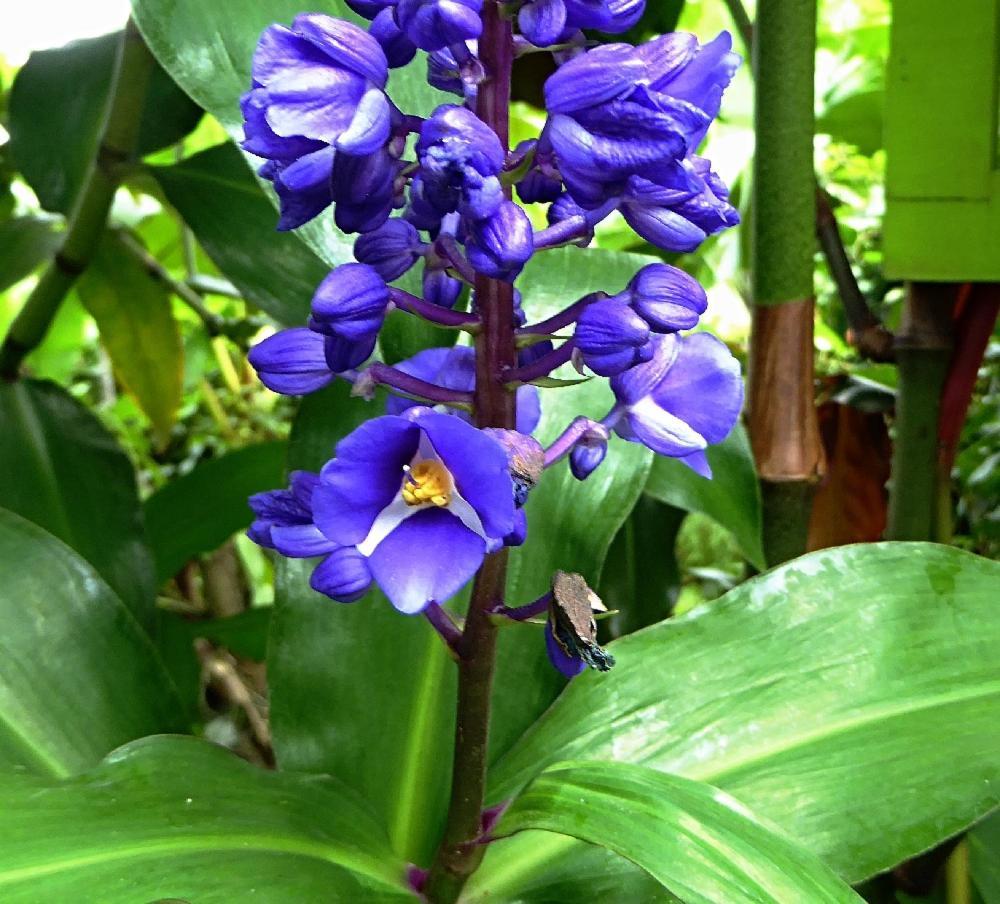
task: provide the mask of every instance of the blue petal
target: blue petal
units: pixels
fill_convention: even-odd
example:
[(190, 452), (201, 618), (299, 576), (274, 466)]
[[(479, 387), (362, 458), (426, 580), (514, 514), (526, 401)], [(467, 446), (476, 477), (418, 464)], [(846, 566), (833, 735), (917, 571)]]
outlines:
[(653, 264), (642, 268), (629, 284), (632, 308), (657, 331), (668, 332), (692, 329), (698, 322), (700, 315), (707, 309), (707, 297), (705, 291), (697, 280), (678, 268), (664, 264)]
[(330, 541), (313, 523), (296, 525), (276, 525), (272, 527), (270, 535), (274, 548), (285, 556), (297, 558), (309, 558), (329, 553), (336, 549), (338, 545)]
[(376, 40), (363, 29), (345, 20), (322, 14), (301, 14), (293, 22), (293, 29), (302, 35), (325, 54), (331, 61), (362, 76), (380, 88), (384, 88), (388, 79), (388, 68), (384, 53)]
[(381, 89), (372, 87), (367, 90), (358, 103), (348, 128), (335, 140), (336, 147), (345, 153), (356, 156), (362, 156), (374, 153), (389, 141), (391, 126), (391, 109), (389, 101)]
[(372, 583), (372, 576), (366, 559), (352, 547), (341, 547), (333, 552), (313, 570), (310, 580), (310, 586), (315, 590), (326, 595), (339, 602), (346, 603), (354, 602), (363, 597)]
[(378, 41), (384, 52), (390, 68), (397, 68), (405, 66), (414, 58), (417, 48), (409, 38), (401, 31), (396, 23), (392, 6), (386, 6), (374, 16), (369, 30), (371, 35)]
[(530, 222), (523, 210), (513, 202), (505, 201), (494, 215), (485, 220), (472, 224), (466, 247), (469, 260), (475, 270), (487, 276), (509, 282), (513, 282), (533, 252), (533, 234)]
[(450, 512), (437, 508), (428, 508), (408, 517), (375, 548), (368, 561), (374, 579), (396, 609), (406, 614), (418, 614), (431, 602), (444, 603), (458, 592), (473, 576), (482, 562), (486, 548), (484, 540), (466, 527)]
[(486, 534), (494, 538), (502, 538), (512, 530), (514, 515), (513, 484), (509, 472), (506, 452), (495, 440), (458, 418), (434, 412), (419, 415), (416, 423), (425, 433), (436, 451), (454, 478), (457, 490), (471, 505), (481, 520)]
[(364, 540), (377, 516), (399, 493), (404, 473), (403, 468), (413, 459), (419, 440), (419, 428), (406, 418), (386, 416), (373, 419), (360, 426), (337, 445), (335, 458), (323, 468), (319, 484), (313, 494), (314, 521), (327, 537), (343, 546), (354, 546)]
[(563, 0), (534, 0), (523, 5), (518, 14), (518, 24), (521, 32), (534, 46), (543, 47), (556, 44), (566, 26), (567, 12)]
[(596, 48), (578, 56), (563, 64), (546, 82), (544, 87), (545, 105), (550, 114), (568, 113), (603, 103), (628, 93), (646, 72), (646, 67), (631, 45), (621, 44), (609, 44)]
[(655, 246), (664, 250), (679, 252), (689, 252), (695, 250), (706, 237), (706, 233), (693, 223), (671, 209), (663, 207), (647, 207), (626, 202), (620, 208), (625, 219), (635, 232)]

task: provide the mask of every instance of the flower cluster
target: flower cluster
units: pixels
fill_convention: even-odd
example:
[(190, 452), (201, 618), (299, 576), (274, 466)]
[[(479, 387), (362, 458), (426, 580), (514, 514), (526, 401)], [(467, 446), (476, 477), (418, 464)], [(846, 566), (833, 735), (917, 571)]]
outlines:
[[(251, 90), (242, 98), (246, 150), (263, 159), (259, 174), (273, 184), (280, 204), (279, 229), (295, 229), (331, 207), (339, 230), (357, 234), (353, 261), (336, 267), (316, 289), (307, 324), (272, 334), (253, 348), (249, 359), (266, 385), (278, 393), (305, 394), (346, 379), (359, 397), (374, 398), (376, 386), (389, 390), (383, 412), (344, 438), (320, 473), (294, 472), (288, 489), (254, 496), (251, 539), (284, 555), (317, 559), (311, 586), (334, 600), (353, 603), (376, 584), (401, 613), (422, 613), (445, 635), (451, 619), (439, 608), (458, 593), (492, 552), (526, 542), (525, 504), (544, 471), (566, 458), (573, 476), (584, 481), (605, 461), (611, 436), (640, 444), (711, 476), (704, 449), (728, 435), (743, 405), (740, 368), (723, 343), (696, 328), (708, 302), (699, 282), (676, 266), (651, 262), (627, 283), (568, 302), (561, 312), (530, 324), (531, 285), (513, 291), (516, 363), (496, 377), (514, 394), (516, 413), (507, 430), (480, 428), (476, 408), (484, 316), (478, 294), (515, 281), (531, 257), (561, 244), (587, 245), (597, 224), (617, 210), (641, 237), (663, 251), (688, 251), (739, 220), (723, 182), (697, 152), (739, 62), (726, 32), (703, 46), (690, 34), (669, 34), (642, 45), (606, 44), (587, 49), (580, 29), (619, 33), (638, 22), (645, 0), (526, 0), (517, 7), (515, 46), (550, 47), (561, 65), (545, 84), (547, 120), (539, 136), (510, 151), (476, 107), (490, 73), (477, 56), (484, 0), (347, 0), (369, 29), (316, 13), (264, 29), (254, 57)], [(555, 665), (568, 676), (614, 662), (596, 645), (589, 592), (581, 577), (559, 574), (552, 593), (525, 607), (496, 610), (517, 619), (547, 612), (546, 646)], [(544, 450), (532, 436), (541, 416), (538, 384), (569, 363), (609, 380), (614, 402), (601, 420), (579, 416)], [(377, 359), (380, 331), (393, 310), (476, 340), (423, 351), (392, 366)], [(385, 93), (390, 68), (408, 64), (421, 51), (427, 52), (428, 80), (462, 100), (438, 106), (425, 118), (399, 109)], [(548, 227), (536, 230), (515, 195), (523, 202), (548, 204)], [(393, 285), (420, 264), (419, 295)]]

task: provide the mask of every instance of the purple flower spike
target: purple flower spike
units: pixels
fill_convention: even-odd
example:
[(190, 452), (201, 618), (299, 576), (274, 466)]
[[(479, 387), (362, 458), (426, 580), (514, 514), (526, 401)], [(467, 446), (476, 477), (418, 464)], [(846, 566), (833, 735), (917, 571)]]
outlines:
[(434, 51), (478, 37), (483, 29), (480, 14), (483, 0), (399, 0), (396, 10), (396, 18), (400, 27), (417, 47), (427, 51)]
[(503, 201), (502, 188), (498, 177), (504, 162), (504, 151), (496, 134), (467, 108), (453, 105), (441, 105), (422, 125), (416, 148), (420, 165), (421, 197), (441, 215), (456, 211), (471, 220), (481, 220), (495, 214)]
[(397, 610), (410, 615), (423, 611), (431, 602), (443, 603), (459, 591), (477, 570), (487, 552), (497, 548), (515, 528), (513, 490), (504, 449), (494, 439), (461, 420), (420, 407), (404, 417), (384, 416), (365, 423), (337, 445), (336, 457), (324, 467), (312, 499), (316, 525), (336, 546), (353, 548), (364, 560), (373, 578)]
[(624, 295), (635, 312), (645, 321), (653, 331), (666, 333), (692, 329), (697, 325), (700, 315), (707, 309), (707, 295), (697, 280), (678, 268), (665, 264), (652, 264), (641, 269), (630, 282)]
[[(394, 366), (407, 374), (448, 389), (469, 392), (475, 389), (475, 350), (468, 346), (457, 346), (450, 348), (436, 348), (426, 349)], [(526, 385), (518, 388), (516, 392), (517, 410), (517, 431), (523, 434), (530, 434), (538, 424), (541, 414), (538, 387)], [(386, 413), (397, 415), (417, 406), (418, 402), (398, 396), (390, 395), (386, 401)], [(457, 409), (449, 409), (449, 415), (462, 418), (471, 424), (471, 414)]]
[(400, 277), (412, 267), (424, 248), (416, 229), (408, 222), (402, 219), (394, 218), (387, 221), (380, 227), (359, 237), (354, 244), (354, 253), (357, 260), (372, 267), (385, 282), (390, 282)]
[(302, 327), (280, 331), (254, 346), (248, 354), (249, 363), (254, 367), (262, 383), (273, 391), (287, 395), (304, 395), (324, 387), (334, 380), (335, 373), (328, 365), (324, 347), (324, 337), (309, 329)]
[(360, 263), (348, 263), (335, 268), (321, 283), (313, 299), (309, 328), (317, 332), (359, 343), (367, 342), (377, 334), (383, 323), (389, 301), (388, 287), (373, 267)]
[(614, 423), (614, 431), (625, 440), (641, 443), (659, 454), (678, 458), (702, 476), (711, 477), (711, 471), (704, 453), (707, 445), (721, 442), (733, 428), (742, 406), (743, 388), (739, 364), (721, 341), (706, 332), (680, 337), (674, 334), (653, 337), (653, 359), (612, 378), (611, 385), (617, 400), (617, 419)]
[(486, 220), (471, 224), (466, 247), (469, 261), (475, 270), (489, 277), (508, 282), (514, 281), (533, 252), (533, 235), (530, 221), (522, 209), (513, 202), (504, 201), (495, 214)]
[(618, 298), (609, 298), (589, 304), (580, 316), (575, 332), (576, 345), (586, 365), (597, 374), (608, 377), (618, 374), (644, 361), (648, 361), (652, 354), (649, 325), (629, 305)]

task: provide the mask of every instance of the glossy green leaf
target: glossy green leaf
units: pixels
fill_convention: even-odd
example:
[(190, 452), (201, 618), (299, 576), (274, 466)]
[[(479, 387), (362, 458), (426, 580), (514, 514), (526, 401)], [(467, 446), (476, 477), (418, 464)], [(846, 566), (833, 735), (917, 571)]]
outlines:
[(32, 217), (17, 217), (0, 221), (0, 293), (30, 274), (40, 263), (48, 258), (59, 246), (60, 238), (51, 222), (40, 218)]
[[(612, 643), (618, 664), (610, 674), (582, 674), (493, 771), (491, 799), (509, 798), (547, 764), (566, 758), (618, 759), (718, 785), (785, 830), (851, 882), (870, 876), (961, 830), (997, 804), (1000, 779), (1000, 679), (995, 659), (1000, 633), (995, 610), (1000, 564), (934, 544), (888, 543), (835, 548), (811, 554), (743, 584), (708, 606)], [(524, 852), (515, 839), (506, 851), (488, 856), (484, 869), (508, 870)], [(564, 841), (531, 852), (535, 864), (568, 855)]]
[[(500, 838), (526, 830), (545, 830), (611, 849), (637, 864), (687, 904), (786, 904), (790, 902), (861, 902), (860, 898), (819, 860), (773, 828), (762, 823), (739, 802), (714, 787), (644, 767), (614, 762), (592, 763), (579, 761), (556, 764), (537, 776), (504, 814), (492, 834)], [(496, 900), (504, 894), (501, 877), (494, 875), (481, 900)], [(476, 901), (475, 878), (465, 897)]]
[(405, 864), (392, 856), (379, 826), (349, 787), (328, 779), (266, 772), (240, 760), (226, 750), (193, 738), (157, 737), (139, 741), (115, 752), (91, 772), (56, 784), (18, 775), (0, 776), (4, 848), (0, 863), (0, 897), (11, 904), (89, 899), (108, 904), (134, 904), (138, 901), (177, 900), (216, 904), (248, 899), (273, 904), (295, 901), (414, 901), (405, 884)]
[(722, 443), (710, 447), (705, 451), (714, 474), (710, 480), (700, 476), (679, 461), (661, 456), (655, 456), (645, 489), (646, 493), (663, 502), (691, 512), (702, 512), (733, 533), (747, 559), (760, 571), (766, 568), (762, 546), (762, 524), (760, 491), (751, 449), (745, 429), (739, 423)]
[(256, 444), (199, 463), (188, 473), (170, 482), (146, 500), (143, 506), (149, 541), (156, 563), (157, 579), (161, 583), (171, 577), (192, 557), (215, 550), (235, 533), (249, 526), (253, 516), (247, 502), (249, 495), (282, 486), (284, 482), (287, 443), (275, 441)]
[(78, 291), (85, 307), (95, 320), (118, 379), (133, 396), (152, 424), (159, 446), (166, 445), (181, 400), (183, 376), (183, 350), (179, 328), (174, 318), (169, 294), (165, 286), (153, 278), (140, 262), (123, 247), (120, 238), (110, 232), (102, 242), (95, 257), (79, 282)]
[[(222, 144), (192, 156), (174, 165), (150, 168), (169, 200), (194, 232), (202, 246), (214, 262), (247, 299), (283, 324), (300, 325), (305, 322), (315, 289), (330, 269), (296, 234), (276, 232), (276, 212), (234, 145)], [(347, 260), (351, 246), (348, 238), (330, 238), (341, 242), (340, 261)]]
[(22, 380), (15, 384), (0, 384), (0, 505), (43, 527), (81, 554), (101, 575), (140, 621), (149, 625), (154, 600), (155, 580), (152, 558), (147, 545), (132, 465), (112, 436), (91, 413), (59, 387), (49, 382)]
[(968, 834), (969, 860), (969, 869), (972, 881), (984, 904), (1000, 904), (1000, 812), (996, 812), (979, 824)]
[[(0, 763), (22, 766), (33, 772), (62, 777), (91, 767), (116, 746), (154, 732), (181, 729), (179, 701), (148, 637), (130, 612), (90, 565), (52, 535), (13, 513), (0, 508), (0, 621), (3, 625), (0, 661)], [(0, 863), (9, 864), (7, 843)], [(9, 814), (9, 800), (2, 794), (4, 812)]]
[[(113, 33), (33, 53), (18, 73), (11, 91), (8, 129), (14, 161), (46, 209), (67, 214), (96, 152), (121, 34)], [(174, 144), (195, 127), (203, 112), (178, 88), (163, 70), (156, 66), (151, 79), (138, 142), (140, 155)]]

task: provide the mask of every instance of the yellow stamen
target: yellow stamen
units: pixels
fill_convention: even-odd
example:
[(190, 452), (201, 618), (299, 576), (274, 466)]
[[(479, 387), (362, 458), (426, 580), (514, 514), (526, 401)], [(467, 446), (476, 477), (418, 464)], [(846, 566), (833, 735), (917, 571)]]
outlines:
[(413, 506), (428, 502), (441, 508), (450, 502), (453, 485), (452, 476), (441, 462), (432, 460), (424, 460), (414, 465), (409, 471), (401, 489), (402, 496), (406, 504)]

